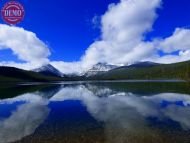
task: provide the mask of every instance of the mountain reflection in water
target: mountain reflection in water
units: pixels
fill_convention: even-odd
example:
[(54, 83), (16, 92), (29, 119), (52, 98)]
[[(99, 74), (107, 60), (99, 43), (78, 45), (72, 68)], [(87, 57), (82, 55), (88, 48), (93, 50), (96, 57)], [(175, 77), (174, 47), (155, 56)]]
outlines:
[[(71, 83), (69, 84), (64, 84), (40, 86), (29, 85), (16, 88), (12, 87), (5, 89), (0, 89), (0, 96), (3, 92), (8, 95), (11, 93), (11, 98), (4, 98), (6, 95), (0, 100), (0, 143), (18, 142), (35, 143), (51, 142), (60, 143), (64, 142), (81, 143), (138, 143), (190, 143), (190, 96), (189, 85), (186, 83), (87, 83), (79, 84)], [(11, 88), (15, 91), (10, 92)]]

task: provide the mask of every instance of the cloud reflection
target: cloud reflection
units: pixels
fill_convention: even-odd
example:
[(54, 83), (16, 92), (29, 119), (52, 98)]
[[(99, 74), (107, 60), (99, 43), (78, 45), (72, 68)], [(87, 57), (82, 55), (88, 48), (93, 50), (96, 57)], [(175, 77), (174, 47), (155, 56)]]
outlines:
[(18, 106), (16, 110), (11, 113), (11, 116), (5, 119), (0, 120), (0, 142), (5, 143), (13, 142), (21, 139), (29, 135), (33, 134), (39, 125), (44, 122), (50, 111), (50, 110), (47, 106), (48, 103), (46, 99), (44, 99), (37, 95), (32, 93), (30, 94), (25, 94), (21, 96), (11, 99), (2, 100), (1, 99), (0, 104), (13, 104), (16, 102), (21, 101), (25, 101), (25, 103)]
[(167, 142), (162, 140), (163, 133), (159, 129), (149, 125), (151, 125), (150, 119), (154, 119), (158, 122), (163, 123), (167, 120), (170, 120), (179, 125), (183, 131), (190, 130), (190, 97), (188, 94), (170, 93), (162, 93), (148, 96), (137, 94), (130, 92), (126, 92), (112, 89), (106, 86), (100, 86), (92, 84), (82, 84), (80, 85), (75, 85), (63, 86), (57, 90), (53, 89), (47, 92), (37, 92), (24, 94), (14, 98), (8, 99), (0, 100), (0, 104), (14, 104), (15, 102), (22, 101), (25, 103), (20, 105), (19, 105), (16, 110), (12, 112), (11, 116), (5, 119), (0, 120), (0, 141), (4, 143), (12, 142), (17, 141), (27, 136), (32, 135), (35, 131), (44, 121), (47, 117), (50, 111), (48, 106), (50, 102), (73, 100), (80, 100), (82, 104), (86, 107), (87, 111), (98, 121), (102, 122), (106, 125), (104, 129), (105, 133), (106, 142), (112, 143), (119, 142), (131, 142), (136, 143), (141, 142), (145, 142), (151, 139), (161, 140), (157, 143)]
[[(89, 113), (95, 118), (100, 121), (106, 122), (114, 119), (118, 117), (118, 120), (122, 120), (120, 116), (128, 115), (129, 117), (124, 120), (124, 124), (128, 123), (133, 126), (132, 121), (135, 124), (140, 121), (141, 125), (145, 123), (145, 119), (149, 117), (156, 117), (161, 121), (165, 119), (170, 119), (179, 123), (183, 129), (190, 129), (190, 106), (189, 108), (190, 102), (190, 96), (186, 94), (170, 93), (166, 93), (158, 94), (151, 96), (143, 96), (135, 94), (128, 92), (119, 92), (119, 90), (116, 94), (113, 90), (111, 93), (111, 89), (106, 89), (108, 88), (97, 90), (92, 90), (95, 89), (94, 85), (80, 85), (73, 87), (66, 87), (62, 89), (49, 100), (52, 101), (76, 100), (81, 100), (86, 107)], [(136, 114), (135, 120), (129, 120), (127, 119)], [(101, 96), (99, 95), (100, 91), (103, 93), (107, 93), (108, 90), (110, 95), (106, 94)], [(177, 105), (178, 101), (184, 106)], [(168, 104), (163, 108), (162, 103)], [(90, 89), (89, 86), (93, 86)], [(117, 123), (123, 123), (118, 121)]]

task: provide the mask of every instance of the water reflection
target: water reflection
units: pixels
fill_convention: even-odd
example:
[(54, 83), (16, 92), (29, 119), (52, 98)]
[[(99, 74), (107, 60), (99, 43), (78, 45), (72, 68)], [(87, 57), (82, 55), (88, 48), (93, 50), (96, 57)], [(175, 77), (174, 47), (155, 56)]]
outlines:
[[(23, 94), (12, 98), (0, 100), (0, 108), (5, 107), (0, 110), (0, 132), (0, 142), (6, 143), (11, 142), (31, 142), (84, 142), (127, 143), (154, 143), (155, 141), (158, 143), (166, 143), (170, 142), (177, 143), (185, 143), (190, 141), (190, 101), (189, 90), (181, 90), (181, 88), (186, 89), (188, 85), (174, 85), (172, 82), (172, 86), (163, 84), (162, 89), (153, 84), (147, 89), (133, 83), (123, 83), (119, 85), (119, 83), (89, 84), (74, 84), (56, 85), (48, 87), (44, 87), (32, 92)], [(4, 113), (10, 113), (10, 115), (2, 114)], [(146, 86), (145, 82), (142, 86)], [(174, 92), (167, 92), (169, 91), (176, 91)]]
[[(16, 104), (17, 104), (17, 106), (15, 110), (13, 109), (10, 116), (6, 118), (0, 118), (0, 142), (5, 143), (16, 141), (21, 139), (26, 136), (33, 134), (38, 126), (44, 122), (49, 113), (49, 110), (47, 106), (47, 101), (42, 98), (38, 95), (34, 94), (24, 94), (24, 95), (17, 97), (13, 99), (9, 99), (0, 101), (1, 106), (3, 105), (10, 106)], [(6, 108), (5, 111), (6, 113)]]

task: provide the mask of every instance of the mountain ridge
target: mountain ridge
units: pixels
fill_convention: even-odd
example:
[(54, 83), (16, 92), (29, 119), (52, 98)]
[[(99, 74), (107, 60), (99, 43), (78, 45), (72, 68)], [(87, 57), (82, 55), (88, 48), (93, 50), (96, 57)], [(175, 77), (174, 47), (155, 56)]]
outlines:
[(92, 68), (88, 70), (88, 71), (83, 74), (84, 76), (88, 77), (98, 74), (105, 72), (106, 72), (113, 69), (118, 67), (118, 66), (106, 63), (98, 63), (93, 66), (92, 67)]
[(175, 79), (179, 79), (186, 80), (190, 81), (190, 61), (184, 61), (186, 62), (182, 62), (170, 64), (154, 64), (150, 66), (125, 66), (114, 69), (102, 74), (98, 75), (95, 76), (88, 80), (100, 80), (98, 79), (105, 80), (160, 80)]
[(34, 72), (36, 72), (44, 75), (51, 76), (55, 76), (62, 77), (65, 75), (53, 66), (51, 64), (47, 64), (45, 65), (44, 65), (38, 68), (31, 70)]
[(71, 75), (73, 76), (65, 75), (64, 77), (52, 76), (32, 71), (21, 70), (21, 69), (10, 67), (0, 67), (0, 81), (3, 82), (7, 81), (14, 82), (36, 82), (41, 81), (45, 82), (60, 81), (80, 81), (97, 80), (95, 81), (102, 80), (181, 80), (190, 81), (190, 61), (186, 61), (184, 62), (169, 64), (162, 64), (147, 62), (142, 62), (140, 63), (127, 66), (123, 66), (111, 69), (110, 70), (106, 69), (101, 69), (101, 68), (96, 70), (95, 74), (91, 74), (90, 76), (82, 75), (83, 76)]
[(53, 76), (46, 76), (42, 74), (36, 72), (24, 70), (13, 67), (0, 66), (0, 81), (3, 82), (40, 82), (55, 81), (59, 81), (60, 79), (60, 78)]

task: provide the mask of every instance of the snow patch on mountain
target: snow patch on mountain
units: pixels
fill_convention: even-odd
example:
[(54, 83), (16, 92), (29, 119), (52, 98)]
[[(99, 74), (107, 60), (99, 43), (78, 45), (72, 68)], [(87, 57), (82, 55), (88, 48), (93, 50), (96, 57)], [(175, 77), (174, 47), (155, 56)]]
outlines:
[(32, 70), (32, 71), (44, 74), (49, 75), (62, 77), (65, 75), (62, 73), (50, 64), (46, 64), (48, 65), (43, 65), (42, 67)]
[(87, 77), (91, 76), (101, 73), (106, 72), (110, 70), (114, 69), (118, 67), (117, 65), (113, 65), (105, 63), (98, 63), (95, 65), (83, 75)]

